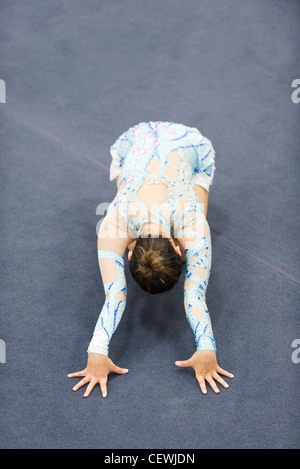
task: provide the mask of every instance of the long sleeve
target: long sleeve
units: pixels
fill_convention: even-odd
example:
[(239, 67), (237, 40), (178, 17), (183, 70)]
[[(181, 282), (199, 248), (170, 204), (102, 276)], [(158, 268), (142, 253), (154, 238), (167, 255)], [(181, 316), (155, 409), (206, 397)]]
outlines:
[(210, 239), (205, 238), (193, 247), (185, 250), (186, 260), (186, 269), (184, 287), (184, 297), (185, 309), (188, 322), (193, 331), (197, 350), (209, 350), (216, 351), (216, 346), (209, 312), (206, 303), (206, 291), (210, 274), (210, 267), (211, 245)]
[(211, 238), (209, 226), (198, 203), (195, 207), (185, 212), (179, 239), (184, 249), (186, 260), (186, 267), (184, 285), (184, 305), (187, 319), (189, 324), (193, 331), (197, 350), (209, 350), (216, 351), (216, 346), (210, 316), (206, 302), (206, 292), (210, 275), (212, 251), (211, 242)]
[(127, 289), (125, 273), (125, 251), (130, 239), (128, 236), (126, 224), (122, 220), (116, 208), (112, 203), (101, 223), (98, 236), (98, 258), (99, 264), (105, 296), (105, 300), (94, 330), (93, 336), (88, 347), (88, 353), (96, 353), (108, 355), (109, 344), (114, 333), (119, 324), (126, 306), (127, 296)]
[(108, 349), (109, 343), (121, 319), (126, 306), (127, 290), (124, 268), (124, 257), (111, 251), (102, 250), (98, 250), (98, 257), (103, 279), (104, 279), (105, 302), (103, 306), (94, 330), (93, 336), (88, 348), (88, 353), (98, 353), (108, 355)]

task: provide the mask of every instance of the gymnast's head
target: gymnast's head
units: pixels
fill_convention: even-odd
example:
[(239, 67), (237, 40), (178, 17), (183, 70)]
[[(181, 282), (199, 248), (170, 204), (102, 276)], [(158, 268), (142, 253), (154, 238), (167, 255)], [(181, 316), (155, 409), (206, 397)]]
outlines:
[(128, 254), (129, 265), (131, 273), (134, 279), (144, 291), (153, 294), (162, 293), (172, 289), (177, 282), (181, 272), (181, 253), (179, 245), (175, 242), (173, 238), (163, 237), (161, 234), (157, 237), (141, 237), (140, 235), (130, 247)]

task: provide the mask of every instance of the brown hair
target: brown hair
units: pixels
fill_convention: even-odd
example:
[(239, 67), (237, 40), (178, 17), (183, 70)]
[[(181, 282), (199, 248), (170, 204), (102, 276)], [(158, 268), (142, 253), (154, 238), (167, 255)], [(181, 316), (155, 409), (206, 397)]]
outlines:
[(171, 289), (178, 281), (181, 271), (181, 262), (180, 257), (175, 251), (169, 240), (169, 238), (160, 236), (156, 238), (148, 237), (138, 237), (132, 255), (129, 265), (131, 273), (134, 279), (144, 291), (152, 294), (161, 293)]

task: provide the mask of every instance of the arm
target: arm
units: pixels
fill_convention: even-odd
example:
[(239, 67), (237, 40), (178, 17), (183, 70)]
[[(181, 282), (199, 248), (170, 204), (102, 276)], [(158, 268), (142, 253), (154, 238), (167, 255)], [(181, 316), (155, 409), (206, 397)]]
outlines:
[(105, 301), (103, 306), (94, 331), (93, 336), (88, 348), (88, 353), (99, 353), (104, 355), (108, 355), (108, 345), (121, 319), (126, 306), (127, 294), (127, 290), (124, 266), (124, 254), (127, 246), (131, 239), (127, 233), (126, 227), (120, 216), (116, 207), (112, 207), (102, 222), (100, 228), (98, 235), (98, 259), (105, 295)]
[(198, 212), (195, 214), (193, 213), (186, 218), (179, 240), (183, 246), (186, 258), (186, 266), (184, 286), (184, 306), (188, 322), (194, 333), (195, 341), (197, 350), (207, 350), (216, 351), (216, 347), (210, 317), (206, 303), (206, 292), (210, 275), (211, 263), (211, 239), (209, 226), (202, 212)]
[(184, 248), (186, 259), (186, 269), (184, 285), (184, 303), (187, 319), (193, 331), (196, 345), (196, 351), (189, 360), (175, 362), (178, 367), (190, 367), (194, 368), (196, 377), (199, 383), (202, 393), (207, 394), (205, 380), (209, 383), (214, 391), (218, 394), (219, 390), (215, 382), (216, 381), (226, 388), (228, 388), (228, 384), (221, 378), (220, 373), (233, 379), (233, 375), (220, 367), (217, 362), (216, 355), (216, 346), (209, 314), (206, 303), (206, 291), (210, 274), (211, 264), (211, 239), (209, 226), (202, 212), (192, 212), (185, 221), (179, 240)]
[(94, 330), (93, 336), (88, 348), (88, 353), (96, 353), (108, 355), (108, 349), (109, 343), (121, 319), (126, 306), (127, 293), (126, 280), (124, 270), (124, 257), (112, 251), (101, 249), (101, 240), (98, 244), (98, 258), (105, 294), (105, 301)]
[(107, 397), (107, 382), (109, 373), (113, 372), (121, 374), (128, 373), (127, 369), (116, 366), (108, 356), (108, 348), (110, 340), (120, 321), (126, 305), (126, 296), (127, 292), (125, 275), (124, 270), (124, 253), (129, 240), (126, 228), (118, 217), (118, 211), (114, 206), (102, 221), (99, 232), (98, 241), (98, 255), (99, 263), (105, 294), (105, 301), (95, 328), (93, 336), (88, 348), (88, 362), (86, 368), (81, 371), (69, 374), (68, 377), (84, 377), (73, 388), (74, 392), (87, 383), (89, 383), (83, 397), (88, 397), (90, 393), (96, 384), (100, 383), (101, 390), (103, 397)]

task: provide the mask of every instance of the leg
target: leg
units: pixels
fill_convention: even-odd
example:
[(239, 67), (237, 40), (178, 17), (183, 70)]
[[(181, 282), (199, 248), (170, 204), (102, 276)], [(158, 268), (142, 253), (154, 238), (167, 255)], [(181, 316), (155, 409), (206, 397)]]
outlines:
[(117, 153), (116, 151), (112, 152), (111, 151), (112, 161), (111, 159), (110, 170), (110, 175), (109, 177), (110, 181), (116, 180), (116, 182), (117, 184), (119, 180), (120, 170), (120, 158)]
[(207, 217), (208, 200), (209, 192), (202, 187), (202, 186), (196, 184), (193, 186), (196, 195), (198, 199), (202, 205), (204, 216)]

